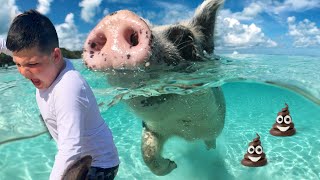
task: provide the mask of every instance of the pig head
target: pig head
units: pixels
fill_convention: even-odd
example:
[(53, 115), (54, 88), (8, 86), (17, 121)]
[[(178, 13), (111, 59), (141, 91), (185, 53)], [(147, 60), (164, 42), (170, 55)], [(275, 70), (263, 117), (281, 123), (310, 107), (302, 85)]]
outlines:
[[(151, 72), (155, 70), (176, 70), (183, 71), (184, 65), (197, 61), (209, 61), (207, 57), (213, 53), (214, 47), (214, 33), (217, 10), (224, 0), (205, 0), (196, 10), (194, 16), (189, 20), (171, 25), (153, 26), (132, 12), (125, 10), (121, 10), (108, 15), (98, 23), (96, 27), (91, 31), (84, 45), (83, 57), (85, 65), (91, 69), (105, 71), (111, 70), (118, 73), (108, 75), (108, 81), (111, 85), (118, 86), (125, 86), (133, 82), (140, 82), (139, 78), (152, 79)], [(178, 136), (190, 141), (197, 139), (203, 140), (208, 149), (214, 148), (216, 138), (221, 132), (224, 126), (225, 110), (225, 103), (223, 94), (220, 88), (210, 88), (186, 95), (171, 94), (149, 97), (137, 97), (127, 100), (128, 104), (143, 121), (142, 144), (141, 142), (143, 160), (153, 173), (157, 175), (165, 175), (169, 173), (177, 167), (176, 163), (170, 159), (166, 159), (161, 156), (163, 146), (167, 139), (173, 136)], [(136, 72), (133, 76), (130, 72)]]
[(223, 0), (206, 0), (203, 4), (199, 6), (191, 20), (172, 25), (156, 26), (154, 27), (132, 12), (127, 10), (121, 10), (110, 14), (100, 21), (97, 25), (90, 33), (84, 45), (83, 59), (85, 63), (89, 68), (97, 70), (116, 69), (136, 69), (141, 68), (146, 69), (165, 65), (170, 66), (175, 66), (186, 61), (199, 61), (203, 60), (206, 53), (211, 54), (214, 49), (214, 39), (213, 39), (216, 15), (217, 9)]

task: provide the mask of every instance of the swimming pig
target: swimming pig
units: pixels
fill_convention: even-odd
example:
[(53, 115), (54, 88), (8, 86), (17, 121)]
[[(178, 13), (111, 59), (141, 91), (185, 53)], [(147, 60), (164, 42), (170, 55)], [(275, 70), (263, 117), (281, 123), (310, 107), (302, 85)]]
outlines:
[[(150, 80), (155, 77), (154, 70), (164, 69), (163, 73), (175, 71), (184, 71), (187, 64), (197, 61), (208, 61), (207, 56), (213, 54), (214, 46), (214, 33), (217, 10), (223, 1), (221, 0), (205, 0), (196, 10), (194, 15), (190, 20), (171, 25), (153, 26), (132, 12), (125, 10), (121, 10), (110, 14), (100, 21), (94, 29), (90, 32), (84, 45), (83, 57), (85, 65), (90, 69), (106, 71), (112, 70), (113, 73), (108, 74), (108, 81), (111, 85), (119, 87), (126, 87), (132, 84), (141, 84), (141, 82)], [(141, 148), (144, 161), (153, 173), (160, 176), (168, 174), (177, 167), (176, 163), (172, 160), (163, 158), (160, 154), (167, 139), (173, 136), (179, 136), (189, 141), (198, 139), (203, 140), (208, 149), (215, 148), (216, 139), (223, 129), (225, 117), (225, 102), (223, 93), (219, 87), (215, 87), (197, 91), (193, 93), (185, 95), (173, 94), (163, 94), (159, 96), (150, 96), (152, 97), (138, 96), (125, 101), (143, 121), (143, 127)]]

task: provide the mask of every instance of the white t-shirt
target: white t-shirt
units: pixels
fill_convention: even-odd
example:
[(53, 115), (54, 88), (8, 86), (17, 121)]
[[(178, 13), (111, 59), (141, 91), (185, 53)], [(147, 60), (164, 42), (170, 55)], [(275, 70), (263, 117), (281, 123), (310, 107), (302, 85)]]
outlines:
[(6, 40), (2, 38), (0, 38), (0, 54), (3, 53), (10, 56), (12, 55), (11, 51), (9, 51), (6, 47)]
[(57, 143), (58, 151), (56, 155), (54, 165), (50, 176), (50, 180), (60, 180), (67, 166), (77, 160), (86, 155), (91, 155), (93, 158), (92, 166), (104, 168), (114, 167), (120, 163), (117, 150), (114, 144), (112, 133), (101, 116), (95, 97), (91, 89), (85, 80), (78, 71), (75, 70), (72, 64), (69, 60), (66, 60), (66, 66), (61, 72), (49, 88), (42, 90), (37, 89), (36, 94), (37, 103), (39, 107), (41, 114), (50, 133)]

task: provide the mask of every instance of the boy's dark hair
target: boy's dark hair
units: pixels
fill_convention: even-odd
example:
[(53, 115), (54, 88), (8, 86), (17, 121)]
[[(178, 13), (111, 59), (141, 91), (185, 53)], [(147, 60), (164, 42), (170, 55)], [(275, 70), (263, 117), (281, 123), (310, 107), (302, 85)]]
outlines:
[(48, 17), (41, 14), (35, 10), (29, 10), (17, 16), (13, 21), (11, 25), (7, 36), (6, 45), (9, 50), (13, 52), (18, 52), (24, 49), (38, 48), (38, 50), (44, 53), (49, 54), (53, 51), (53, 49), (59, 47), (59, 43), (57, 33), (54, 26)]

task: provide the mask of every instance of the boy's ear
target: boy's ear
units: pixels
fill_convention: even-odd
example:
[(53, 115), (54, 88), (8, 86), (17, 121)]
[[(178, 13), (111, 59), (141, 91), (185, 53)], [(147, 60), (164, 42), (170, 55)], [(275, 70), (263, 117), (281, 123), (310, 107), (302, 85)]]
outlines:
[(62, 58), (62, 53), (60, 49), (61, 48), (54, 48), (52, 55), (53, 55), (54, 61), (56, 63), (60, 63), (58, 62), (62, 61), (63, 57)]

